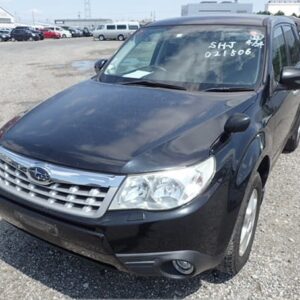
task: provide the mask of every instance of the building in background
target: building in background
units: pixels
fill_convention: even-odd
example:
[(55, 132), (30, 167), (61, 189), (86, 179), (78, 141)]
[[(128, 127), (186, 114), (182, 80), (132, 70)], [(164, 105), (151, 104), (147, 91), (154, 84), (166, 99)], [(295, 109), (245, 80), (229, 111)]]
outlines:
[(188, 4), (182, 6), (182, 16), (194, 16), (203, 14), (216, 13), (252, 13), (253, 11), (253, 4), (251, 3), (240, 3), (236, 0), (237, 1), (203, 1), (199, 3)]
[(99, 24), (100, 25), (107, 23), (111, 23), (113, 21), (110, 19), (81, 19), (77, 18), (79, 19), (59, 19), (55, 20), (55, 24), (59, 26), (63, 26), (78, 27), (82, 28), (86, 27), (91, 28), (97, 28)]
[(0, 28), (13, 28), (15, 26), (14, 23), (14, 16), (10, 13), (4, 9), (0, 7)]
[(270, 2), (269, 0), (265, 7), (265, 10), (271, 12), (269, 13), (275, 14), (281, 11), (286, 15), (289, 16), (293, 14), (300, 15), (300, 0), (271, 0)]

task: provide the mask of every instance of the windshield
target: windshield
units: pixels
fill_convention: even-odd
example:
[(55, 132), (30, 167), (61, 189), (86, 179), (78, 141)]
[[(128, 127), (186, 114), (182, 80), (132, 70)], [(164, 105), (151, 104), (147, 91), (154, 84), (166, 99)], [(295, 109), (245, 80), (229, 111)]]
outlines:
[(265, 32), (263, 27), (244, 26), (190, 25), (186, 26), (176, 26), (150, 27), (141, 29), (124, 45), (106, 68), (99, 79), (104, 82), (119, 83), (142, 80), (180, 85), (188, 89), (198, 90), (222, 87), (237, 87), (254, 88), (260, 79), (262, 71), (265, 43)]

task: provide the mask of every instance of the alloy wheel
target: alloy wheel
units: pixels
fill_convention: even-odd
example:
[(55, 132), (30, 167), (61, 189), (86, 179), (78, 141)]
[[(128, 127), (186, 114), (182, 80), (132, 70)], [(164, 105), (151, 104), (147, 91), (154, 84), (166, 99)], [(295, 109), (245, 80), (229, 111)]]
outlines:
[(245, 214), (240, 237), (239, 253), (240, 257), (244, 256), (247, 250), (254, 232), (256, 217), (258, 205), (258, 190), (254, 189), (251, 195)]

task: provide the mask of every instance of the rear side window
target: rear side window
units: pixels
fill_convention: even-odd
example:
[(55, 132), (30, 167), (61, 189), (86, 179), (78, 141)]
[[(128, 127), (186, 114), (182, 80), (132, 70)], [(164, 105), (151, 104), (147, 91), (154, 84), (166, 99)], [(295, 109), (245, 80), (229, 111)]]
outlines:
[(291, 26), (287, 25), (286, 24), (283, 28), (287, 44), (290, 55), (291, 60), (291, 64), (292, 66), (296, 66), (299, 63), (300, 59), (300, 50), (299, 39), (297, 39), (293, 30)]
[(127, 28), (127, 26), (125, 25), (117, 25), (117, 29), (120, 30), (126, 30)]
[(282, 29), (281, 27), (277, 27), (274, 32), (273, 39), (273, 47), (272, 51), (273, 65), (275, 79), (278, 83), (280, 79), (281, 70), (284, 68), (282, 67), (288, 66), (288, 62), (285, 42)]
[(107, 25), (107, 30), (115, 30), (116, 28), (116, 26), (114, 25)]
[(129, 30), (137, 30), (140, 28), (136, 25), (129, 25)]

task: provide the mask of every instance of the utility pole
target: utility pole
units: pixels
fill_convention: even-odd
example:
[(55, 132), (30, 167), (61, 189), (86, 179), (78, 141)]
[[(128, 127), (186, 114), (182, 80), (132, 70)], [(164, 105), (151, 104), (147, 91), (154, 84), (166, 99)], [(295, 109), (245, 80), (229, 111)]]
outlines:
[(32, 11), (32, 17), (33, 25), (35, 25), (35, 13), (33, 9)]
[(84, 0), (84, 7), (85, 17), (86, 19), (90, 19), (91, 17), (91, 5), (90, 0)]

